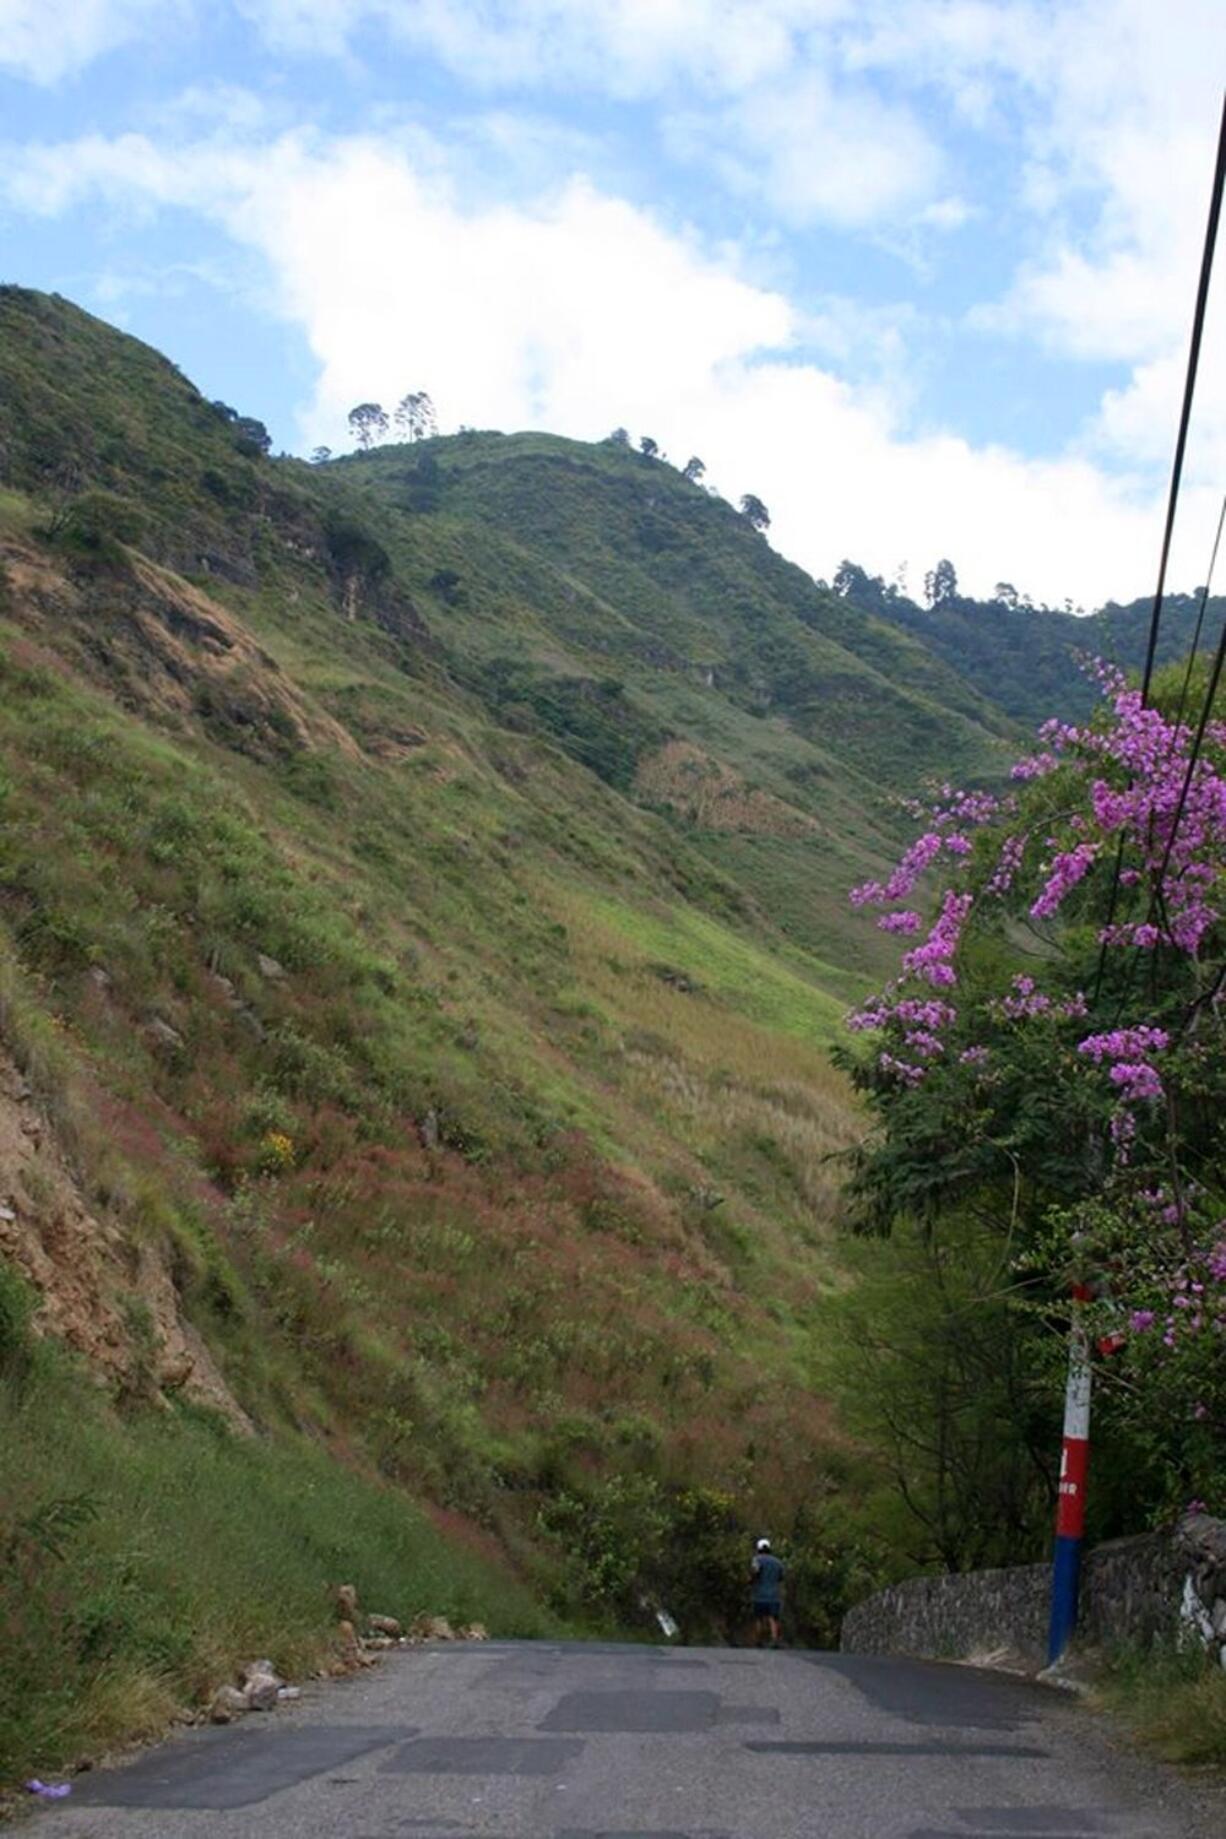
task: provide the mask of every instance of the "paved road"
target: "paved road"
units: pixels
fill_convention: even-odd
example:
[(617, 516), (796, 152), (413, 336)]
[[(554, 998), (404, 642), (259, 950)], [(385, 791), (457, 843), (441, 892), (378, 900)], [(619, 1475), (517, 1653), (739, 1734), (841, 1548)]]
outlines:
[(39, 1816), (30, 1830), (39, 1839), (601, 1839), (1181, 1839), (1205, 1831), (1168, 1777), (1111, 1754), (1089, 1713), (1051, 1690), (955, 1667), (824, 1654), (507, 1643), (428, 1647), (400, 1652), (356, 1679), (310, 1687), (300, 1702), (232, 1728), (193, 1731), (128, 1765), (77, 1777), (73, 1798)]

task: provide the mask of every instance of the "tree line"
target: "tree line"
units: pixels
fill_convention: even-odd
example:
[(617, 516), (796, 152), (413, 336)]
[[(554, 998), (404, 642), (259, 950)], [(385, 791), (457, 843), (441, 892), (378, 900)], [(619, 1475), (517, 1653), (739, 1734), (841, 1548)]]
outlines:
[[(987, 600), (961, 594), (955, 564), (947, 558), (941, 558), (924, 574), (923, 601), (929, 611), (1002, 608), (1006, 611), (1084, 613), (1086, 609), (1067, 598), (1059, 609), (1033, 599), (1009, 581), (998, 581)], [(846, 557), (838, 566), (830, 583), (820, 582), (820, 586), (829, 587), (835, 594), (871, 611), (919, 605), (906, 591), (904, 569), (893, 583), (878, 574), (872, 574)]]
[[(381, 403), (372, 400), (358, 403), (348, 412), (347, 423), (356, 450), (366, 452), (393, 436), (399, 441), (414, 442), (438, 435), (438, 414), (427, 390), (407, 391), (390, 415)], [(764, 534), (771, 525), (770, 512), (760, 496), (748, 492), (739, 499), (738, 511), (755, 530)], [(703, 459), (693, 454), (679, 470), (686, 481), (700, 487), (708, 470)], [(666, 463), (668, 459), (653, 436), (643, 434), (637, 444), (639, 454), (647, 461)], [(619, 426), (608, 436), (606, 444), (632, 452), (633, 445), (629, 431)], [(332, 448), (321, 445), (311, 450), (311, 464), (324, 464), (334, 456)], [(713, 486), (703, 488), (718, 497)]]
[[(770, 513), (761, 498), (750, 492), (740, 498), (738, 509), (755, 530), (764, 533), (771, 525)], [(693, 485), (701, 485), (707, 471), (704, 460), (693, 454), (679, 470), (683, 478)], [(667, 463), (667, 456), (653, 437), (643, 434), (637, 443), (639, 452), (645, 460)], [(606, 439), (606, 444), (630, 451), (633, 445), (629, 432), (619, 425)], [(712, 485), (704, 488), (714, 496), (720, 495)]]
[[(437, 412), (431, 397), (426, 390), (406, 391), (390, 414), (378, 401), (364, 401), (357, 404), (347, 413), (347, 424), (355, 446), (360, 451), (365, 452), (387, 440), (394, 430), (397, 441), (412, 442), (433, 437), (438, 433)], [(324, 464), (333, 457), (333, 449), (320, 444), (311, 451), (311, 464)]]

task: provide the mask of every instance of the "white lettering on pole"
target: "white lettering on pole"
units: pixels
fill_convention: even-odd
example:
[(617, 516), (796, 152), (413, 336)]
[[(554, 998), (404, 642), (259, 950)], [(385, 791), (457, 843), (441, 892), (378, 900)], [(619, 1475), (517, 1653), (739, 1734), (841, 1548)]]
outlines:
[(1070, 1366), (1066, 1392), (1064, 1430), (1064, 1437), (1082, 1441), (1088, 1440), (1090, 1423), (1091, 1371), (1087, 1360), (1075, 1359)]

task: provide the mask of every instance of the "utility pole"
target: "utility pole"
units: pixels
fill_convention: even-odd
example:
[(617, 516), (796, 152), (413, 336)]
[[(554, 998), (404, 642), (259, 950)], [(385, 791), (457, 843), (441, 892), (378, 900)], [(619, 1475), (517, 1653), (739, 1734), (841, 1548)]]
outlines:
[(1090, 1286), (1076, 1281), (1072, 1287), (1073, 1302), (1069, 1336), (1069, 1358), (1053, 1560), (1048, 1655), (1049, 1666), (1060, 1660), (1076, 1628), (1088, 1469), (1091, 1393), (1090, 1348), (1082, 1310), (1092, 1294)]

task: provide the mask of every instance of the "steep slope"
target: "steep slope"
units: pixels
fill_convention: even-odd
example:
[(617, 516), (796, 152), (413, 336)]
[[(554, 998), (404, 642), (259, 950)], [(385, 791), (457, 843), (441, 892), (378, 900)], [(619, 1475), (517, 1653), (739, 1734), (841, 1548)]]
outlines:
[[(24, 1554), (19, 1593), (2, 1604), (29, 1664), (0, 1724), (41, 1719), (63, 1745), (133, 1723), (115, 1680), (147, 1705), (202, 1689), (256, 1618), (221, 1627), (224, 1591), (197, 1615), (134, 1550), (172, 1541), (182, 1493), (136, 1502), (99, 1477), (157, 1458), (186, 1484), (215, 1404), (254, 1433), (251, 1456), (218, 1458), (216, 1514), (278, 1496), (281, 1474), (331, 1500), (351, 1487), (357, 1531), (322, 1555), (291, 1507), (276, 1539), (296, 1541), (292, 1653), (310, 1650), (305, 1572), (389, 1579), (378, 1501), (403, 1488), (445, 1533), (481, 1549), (464, 1605), (505, 1627), (531, 1625), (507, 1566), (565, 1616), (624, 1623), (658, 1590), (694, 1631), (724, 1627), (740, 1592), (740, 1538), (748, 1520), (836, 1525), (852, 1459), (810, 1387), (810, 1346), (839, 1269), (831, 1247), (839, 1156), (859, 1126), (825, 1046), (889, 942), (849, 949), (841, 887), (885, 859), (895, 792), (851, 737), (850, 697), (923, 743), (944, 717), (926, 692), (897, 692), (844, 647), (743, 519), (604, 450), (581, 450), (573, 531), (508, 527), (466, 473), (479, 450), (537, 483), (535, 445), (482, 437), (320, 470), (268, 459), (253, 425), (200, 398), (165, 360), (57, 299), (0, 289), (0, 1030), (48, 1161), (34, 1170), (0, 1141), (0, 1368), (2, 1539)], [(56, 1553), (35, 1535), (67, 1513), (91, 1593), (122, 1606), (133, 1575), (182, 1643), (158, 1659), (145, 1616), (108, 1611), (83, 1647)], [(686, 559), (664, 586), (624, 518), (657, 489)], [(803, 1613), (827, 1627), (845, 1580), (816, 1539)], [(950, 712), (965, 762), (992, 763), (991, 716)], [(93, 1291), (75, 1301), (64, 1223), (99, 1252)], [(238, 1540), (233, 1589), (260, 1593), (255, 1545)], [(800, 697), (770, 650), (775, 641), (811, 673)], [(410, 1570), (389, 1609), (429, 1608)], [(59, 1725), (43, 1696), (58, 1675), (73, 1682)]]
[(833, 752), (874, 785), (910, 783), (917, 771), (940, 769), (953, 757), (972, 771), (992, 759), (992, 742), (1007, 730), (995, 709), (927, 653), (879, 622), (848, 618), (844, 606), (776, 553), (732, 507), (662, 463), (607, 442), (595, 447), (542, 435), (470, 436), (409, 449), (380, 449), (327, 470), (355, 478), (383, 513), (422, 503), (425, 480), (430, 509), (461, 524), (497, 531), (560, 578), (553, 593), (537, 601), (540, 621), (556, 644), (632, 676), (636, 687), (672, 713), (666, 690), (694, 686), (722, 693), (735, 707), (758, 716), (775, 716), (815, 744), (828, 765)]
[[(812, 1563), (796, 1602), (827, 1633), (849, 1573), (826, 1544), (854, 1509), (856, 1463), (809, 1382), (827, 1298), (844, 1280), (832, 1245), (839, 1163), (861, 1126), (826, 1051), (847, 1005), (892, 962), (889, 939), (847, 924), (845, 886), (888, 860), (902, 796), (927, 774), (992, 775), (1011, 735), (1010, 721), (924, 646), (817, 589), (726, 505), (641, 455), (536, 436), (463, 435), (317, 467), (268, 458), (260, 425), (204, 400), (164, 358), (55, 298), (0, 288), (0, 1034), (49, 1159), (41, 1171), (0, 1144), (3, 1412), (4, 1539), (77, 1494), (83, 1449), (136, 1451), (155, 1422), (165, 1463), (186, 1478), (213, 1405), (252, 1435), (215, 1484), (277, 1494), (273, 1471), (363, 1501), (360, 1536), (294, 1562), (388, 1582), (378, 1502), (412, 1498), (446, 1535), (480, 1548), (464, 1604), (499, 1620), (489, 1595), (511, 1571), (565, 1616), (624, 1626), (659, 1592), (694, 1632), (721, 1630), (736, 1611), (746, 1525), (805, 1526)], [(72, 1673), (74, 1704), (153, 1663), (122, 1615), (81, 1650), (45, 1552), (46, 1622), (24, 1627), (34, 1706), (38, 1655)], [(124, 1594), (127, 1496), (89, 1481), (91, 1590)], [(203, 1622), (172, 1666), (172, 1692), (195, 1693), (230, 1640)], [(66, 1221), (97, 1254), (83, 1303), (64, 1253)], [(542, 1615), (507, 1584), (505, 1627)], [(430, 1608), (407, 1573), (392, 1609)], [(74, 1437), (47, 1436), (75, 1399)]]
[(900, 796), (956, 767), (969, 780), (1000, 770), (1011, 723), (951, 670), (886, 623), (865, 620), (776, 554), (741, 516), (669, 467), (608, 443), (590, 447), (544, 435), (468, 435), (411, 448), (386, 448), (323, 468), (319, 489), (352, 494), (390, 552), (459, 678), (501, 722), (548, 736), (624, 792), (668, 815), (706, 859), (755, 896), (769, 921), (824, 957), (859, 966), (874, 950), (846, 920), (845, 889), (867, 856), (889, 848)]

